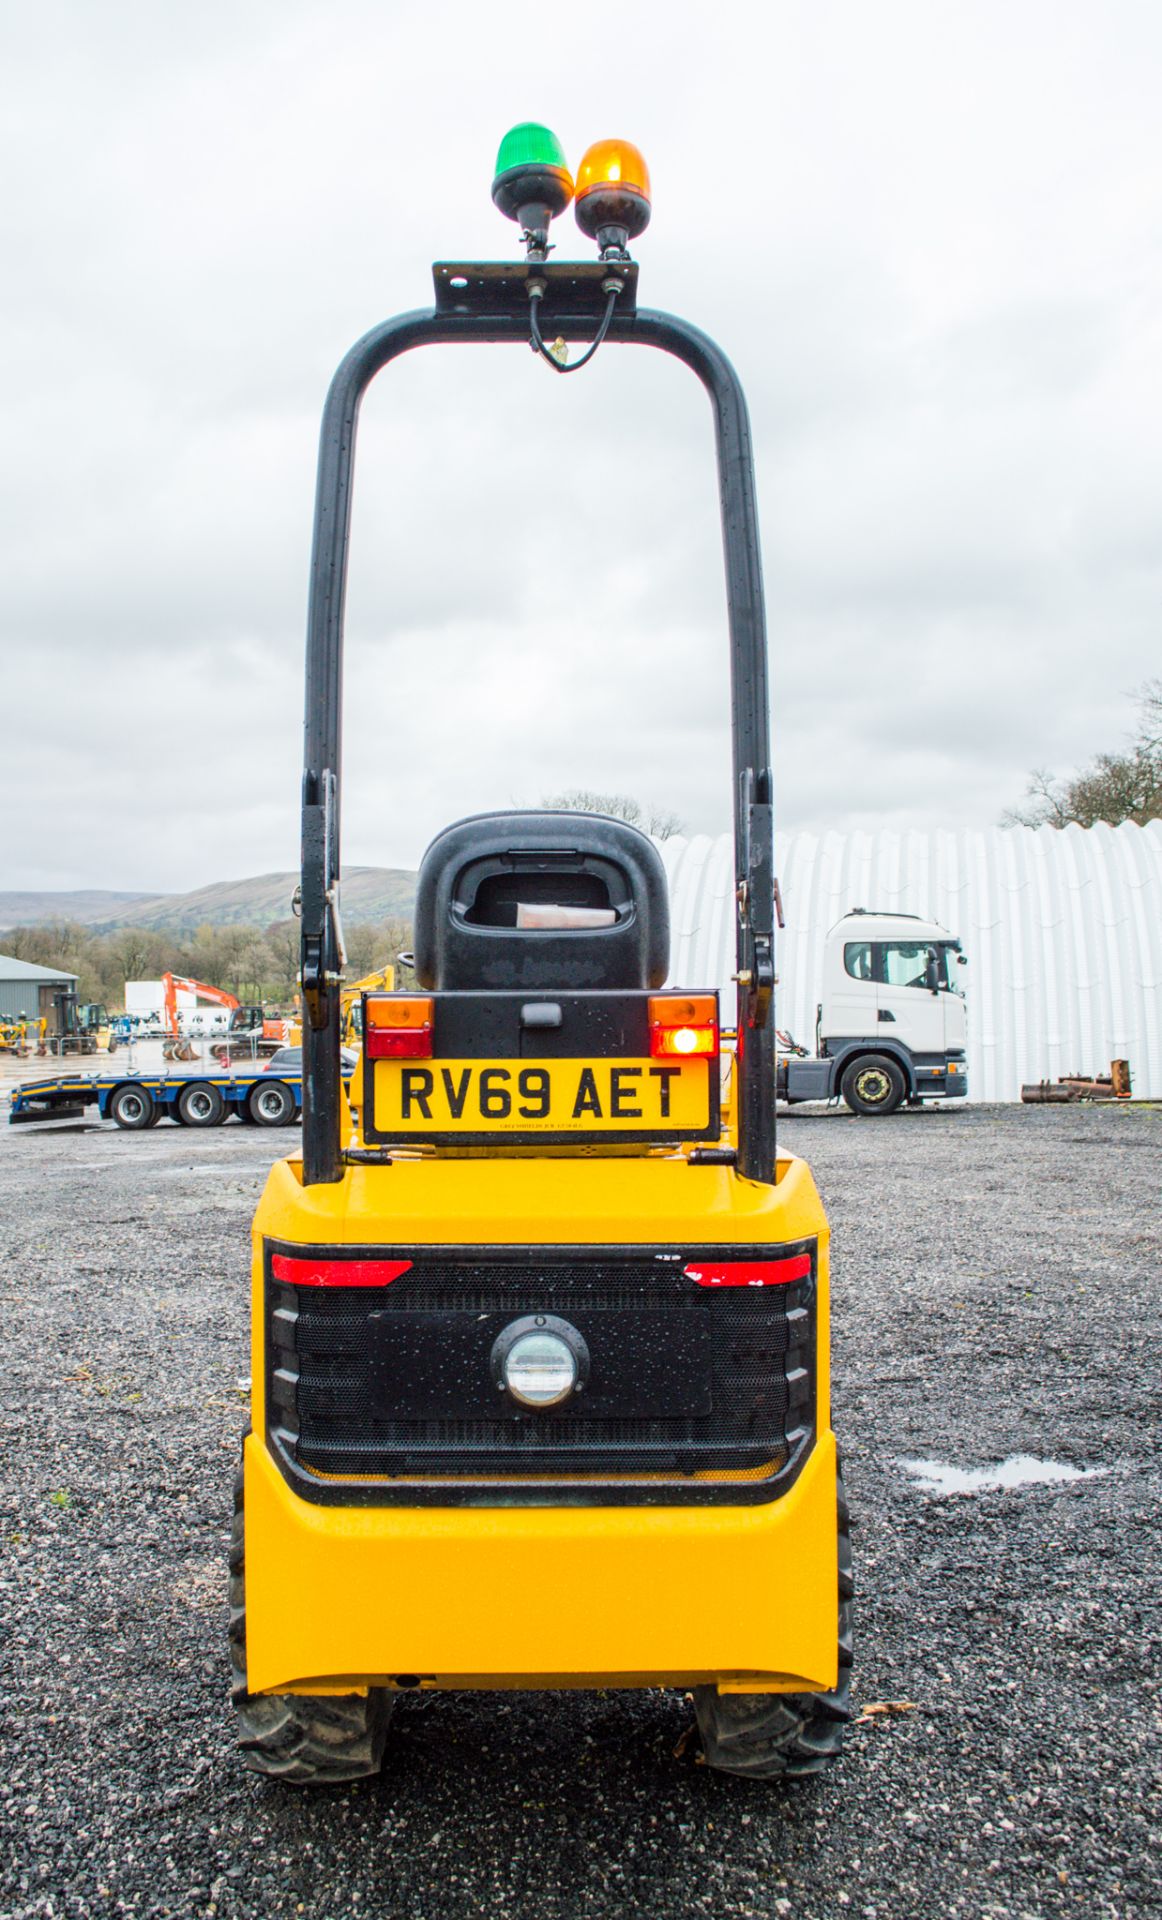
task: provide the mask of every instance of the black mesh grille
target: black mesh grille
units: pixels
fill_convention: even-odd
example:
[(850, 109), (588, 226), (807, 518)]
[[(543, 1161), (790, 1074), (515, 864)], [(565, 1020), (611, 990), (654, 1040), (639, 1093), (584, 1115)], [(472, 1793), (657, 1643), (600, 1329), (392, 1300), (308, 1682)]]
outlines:
[[(329, 1477), (360, 1477), (364, 1498), (410, 1500), (419, 1482), (438, 1485), (442, 1498), (485, 1498), (484, 1484), (505, 1486), (505, 1499), (546, 1498), (546, 1483), (608, 1483), (634, 1499), (773, 1497), (809, 1442), (814, 1422), (814, 1245), (774, 1248), (556, 1249), (536, 1260), (510, 1250), (442, 1250), (431, 1260), (420, 1250), (342, 1249), (349, 1258), (412, 1258), (413, 1267), (386, 1287), (294, 1286), (267, 1275), (267, 1420), (276, 1455), (308, 1497), (351, 1498), (350, 1486), (328, 1495)], [(513, 1319), (536, 1314), (556, 1315), (581, 1332), (593, 1359), (588, 1391), (555, 1410), (523, 1412), (498, 1391), (488, 1363), (494, 1339)], [(811, 1275), (784, 1286), (701, 1288), (682, 1272), (693, 1261), (784, 1258), (808, 1252)]]

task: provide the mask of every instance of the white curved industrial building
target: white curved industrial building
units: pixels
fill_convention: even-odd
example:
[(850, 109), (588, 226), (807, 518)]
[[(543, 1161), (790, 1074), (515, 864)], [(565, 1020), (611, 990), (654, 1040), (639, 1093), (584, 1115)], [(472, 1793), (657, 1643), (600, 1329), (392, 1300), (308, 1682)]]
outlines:
[[(1001, 828), (985, 831), (783, 833), (776, 836), (776, 865), (786, 921), (778, 940), (778, 1025), (812, 1049), (825, 932), (852, 907), (913, 913), (940, 922), (961, 939), (967, 956), (969, 1094), (979, 1100), (1016, 1101), (1022, 1084), (1071, 1072), (1106, 1073), (1112, 1058), (1130, 1059), (1135, 1095), (1162, 1097), (1162, 825), (1161, 820), (1142, 827)], [(698, 836), (662, 844), (671, 890), (673, 984), (684, 986), (718, 985), (733, 1008), (734, 941), (732, 844), (729, 837)]]

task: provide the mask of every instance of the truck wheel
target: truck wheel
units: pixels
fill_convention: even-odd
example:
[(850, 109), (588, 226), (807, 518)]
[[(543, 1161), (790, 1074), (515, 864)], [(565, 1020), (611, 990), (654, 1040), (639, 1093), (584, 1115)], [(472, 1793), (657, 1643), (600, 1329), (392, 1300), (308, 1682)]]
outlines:
[(225, 1102), (220, 1089), (211, 1084), (194, 1083), (181, 1090), (176, 1106), (177, 1116), (183, 1124), (192, 1128), (203, 1128), (221, 1124), (226, 1114)]
[(234, 1503), (229, 1560), (229, 1640), (232, 1676), (231, 1697), (237, 1716), (237, 1738), (243, 1764), (253, 1772), (294, 1785), (330, 1785), (377, 1774), (394, 1701), (387, 1689), (373, 1688), (365, 1695), (251, 1695), (247, 1689), (245, 1607), (245, 1538), (243, 1504), (244, 1475), (240, 1468), (234, 1482)]
[(289, 1125), (293, 1122), (295, 1111), (295, 1100), (288, 1087), (277, 1079), (265, 1084), (260, 1081), (252, 1088), (247, 1104), (252, 1119), (260, 1125), (273, 1126)]
[(877, 1116), (891, 1114), (899, 1107), (906, 1094), (906, 1083), (902, 1070), (894, 1060), (887, 1056), (869, 1054), (854, 1061), (844, 1072), (841, 1082), (841, 1095), (851, 1111), (858, 1115)]
[(110, 1099), (108, 1110), (110, 1116), (119, 1127), (126, 1130), (144, 1130), (156, 1122), (156, 1112), (153, 1101), (148, 1089), (129, 1084), (116, 1087)]
[(715, 1687), (696, 1687), (693, 1694), (696, 1717), (707, 1764), (714, 1769), (757, 1779), (795, 1778), (820, 1772), (840, 1758), (847, 1724), (851, 1719), (852, 1612), (853, 1580), (849, 1514), (842, 1476), (837, 1474), (838, 1593), (838, 1680), (834, 1691), (814, 1694), (719, 1694)]

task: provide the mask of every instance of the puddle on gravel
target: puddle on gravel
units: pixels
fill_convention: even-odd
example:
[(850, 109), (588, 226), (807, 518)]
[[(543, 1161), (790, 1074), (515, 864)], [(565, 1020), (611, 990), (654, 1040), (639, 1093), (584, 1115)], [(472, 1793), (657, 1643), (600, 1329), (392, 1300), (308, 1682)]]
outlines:
[(903, 1458), (898, 1462), (916, 1481), (922, 1491), (940, 1495), (967, 1495), (998, 1490), (1062, 1484), (1100, 1476), (1109, 1471), (1101, 1467), (1082, 1469), (1068, 1464), (1016, 1454), (994, 1467), (965, 1469), (930, 1460)]

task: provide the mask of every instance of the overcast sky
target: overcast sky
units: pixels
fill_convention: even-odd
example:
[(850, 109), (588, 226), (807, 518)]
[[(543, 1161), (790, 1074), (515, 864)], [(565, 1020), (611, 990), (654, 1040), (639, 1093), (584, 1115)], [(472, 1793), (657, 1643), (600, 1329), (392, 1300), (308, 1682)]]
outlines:
[[(591, 10), (349, 1), (0, 3), (0, 375), (4, 396), (0, 584), (4, 703), (2, 887), (185, 887), (296, 865), (303, 637), (317, 426), (329, 373), (355, 337), (392, 312), (429, 303), (432, 258), (504, 258), (516, 237), (488, 197), (497, 141), (513, 121), (536, 116), (557, 129), (574, 166), (590, 139), (617, 133), (641, 144), (653, 173), (655, 219), (637, 246), (644, 303), (677, 311), (714, 333), (740, 368), (755, 430), (772, 661), (780, 826), (992, 825), (1037, 763), (1065, 769), (1126, 736), (1135, 685), (1162, 668), (1162, 9), (1155, 0), (905, 0), (636, 5)], [(698, 381), (663, 355), (609, 348), (577, 379), (560, 380), (523, 349), (433, 349), (391, 367), (368, 397), (361, 430), (348, 627), (346, 863), (413, 866), (431, 833), (458, 815), (579, 785), (632, 792), (711, 832), (729, 823), (724, 597), (709, 412)], [(559, 257), (591, 254), (569, 215), (556, 226)]]

